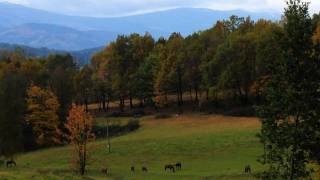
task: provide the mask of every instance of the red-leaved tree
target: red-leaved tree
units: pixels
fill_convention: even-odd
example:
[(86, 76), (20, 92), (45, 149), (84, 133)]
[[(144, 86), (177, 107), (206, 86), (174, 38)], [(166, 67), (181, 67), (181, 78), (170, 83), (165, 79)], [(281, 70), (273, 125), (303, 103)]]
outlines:
[(88, 163), (88, 143), (94, 140), (95, 138), (94, 134), (92, 133), (93, 119), (93, 118), (90, 113), (86, 112), (84, 107), (82, 106), (72, 105), (72, 107), (69, 112), (69, 116), (68, 117), (67, 122), (65, 125), (69, 133), (68, 132), (67, 138), (69, 141), (73, 146), (74, 147), (72, 155), (72, 164), (76, 171), (77, 171), (82, 175), (84, 175), (87, 163)]

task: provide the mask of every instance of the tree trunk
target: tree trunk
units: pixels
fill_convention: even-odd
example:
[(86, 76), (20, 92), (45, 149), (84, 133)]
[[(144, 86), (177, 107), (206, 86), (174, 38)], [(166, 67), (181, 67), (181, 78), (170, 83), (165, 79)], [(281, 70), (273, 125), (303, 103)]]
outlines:
[(199, 101), (198, 94), (198, 88), (196, 86), (195, 91), (196, 95), (195, 96), (195, 102), (197, 103)]
[(190, 88), (189, 90), (190, 98), (191, 103), (193, 100), (192, 92), (192, 88)]
[(106, 110), (109, 111), (109, 107), (110, 99), (110, 96), (107, 100)]
[(121, 96), (120, 101), (119, 107), (121, 113), (122, 112), (124, 111), (124, 100)]
[(133, 109), (133, 99), (131, 94), (129, 98), (130, 98), (130, 109)]
[(88, 112), (88, 101), (86, 97), (85, 100), (85, 111)]
[(106, 101), (105, 103), (106, 99), (106, 95), (103, 93), (102, 97), (102, 101), (103, 111), (106, 112), (107, 111), (106, 108)]
[(209, 89), (207, 89), (206, 92), (206, 100), (209, 101)]
[(111, 153), (111, 146), (109, 132), (109, 127), (110, 123), (109, 125), (109, 119), (107, 119), (107, 148), (109, 153)]

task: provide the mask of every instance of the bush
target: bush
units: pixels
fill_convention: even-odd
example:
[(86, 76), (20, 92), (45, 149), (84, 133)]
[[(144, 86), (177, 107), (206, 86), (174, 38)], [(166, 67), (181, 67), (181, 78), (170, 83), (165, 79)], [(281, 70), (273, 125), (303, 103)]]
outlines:
[(139, 118), (145, 115), (145, 112), (142, 110), (138, 110), (140, 111), (136, 111), (132, 113), (132, 116), (135, 118)]
[(130, 120), (127, 125), (128, 132), (134, 131), (135, 130), (139, 128), (140, 127), (140, 123), (139, 120), (132, 119), (134, 120)]
[[(114, 124), (110, 125), (109, 128), (109, 136), (113, 137), (116, 136), (122, 135), (133, 131), (139, 128), (140, 126), (139, 120), (135, 119), (133, 119), (129, 121), (128, 122), (126, 125)], [(107, 126), (93, 126), (93, 128), (92, 130), (96, 137), (97, 138), (103, 138), (107, 137)]]
[(171, 117), (171, 115), (163, 113), (159, 114), (158, 113), (155, 117), (155, 119), (166, 119)]

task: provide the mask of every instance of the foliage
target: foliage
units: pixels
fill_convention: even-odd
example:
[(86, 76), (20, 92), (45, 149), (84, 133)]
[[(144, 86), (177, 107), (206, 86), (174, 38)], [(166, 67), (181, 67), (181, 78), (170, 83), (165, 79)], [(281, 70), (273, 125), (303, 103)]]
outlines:
[(63, 124), (66, 120), (68, 109), (70, 108), (72, 101), (74, 97), (74, 83), (73, 83), (75, 72), (76, 74), (76, 66), (74, 61), (73, 60), (72, 56), (71, 56), (67, 54), (65, 55), (52, 55), (48, 56), (45, 66), (48, 72), (48, 78), (47, 78), (49, 86), (52, 91), (57, 97), (60, 105), (59, 107), (59, 111), (58, 113), (60, 121), (61, 121), (60, 126), (61, 130), (63, 128)]
[(25, 101), (24, 101), (26, 85), (26, 80), (19, 71), (20, 67), (20, 62), (10, 62), (4, 64), (0, 71), (0, 156), (2, 155), (8, 158), (12, 159), (14, 155), (22, 151), (23, 151), (23, 141), (24, 139), (22, 129), (23, 131), (23, 119), (25, 107)]
[(261, 140), (264, 144), (265, 153), (262, 158), (262, 162), (269, 166), (268, 171), (264, 173), (264, 178), (269, 179), (298, 179), (310, 177), (310, 171), (307, 165), (311, 160), (309, 147), (319, 143), (317, 132), (319, 132), (319, 87), (318, 60), (313, 58), (312, 41), (312, 37), (313, 33), (311, 20), (308, 10), (308, 4), (304, 3), (299, 0), (289, 0), (287, 8), (285, 12), (284, 35), (282, 36), (281, 43), (282, 52), (279, 59), (269, 67), (271, 72), (269, 80), (267, 84), (266, 99), (263, 106), (260, 107), (259, 114), (262, 120)]
[(58, 127), (59, 125), (59, 119), (58, 115), (59, 103), (56, 96), (50, 91), (45, 89), (41, 89), (40, 87), (36, 86), (32, 86), (27, 89), (27, 109), (28, 113), (26, 117), (26, 121), (32, 125), (33, 131), (37, 137), (37, 143), (41, 146), (51, 146), (55, 145), (60, 144), (61, 137), (61, 132)]
[(75, 169), (82, 175), (84, 175), (86, 167), (88, 162), (88, 158), (89, 150), (88, 143), (94, 140), (94, 136), (92, 132), (93, 123), (93, 119), (91, 115), (85, 111), (84, 107), (80, 106), (72, 105), (72, 108), (70, 109), (68, 119), (66, 124), (65, 125), (68, 131), (67, 138), (73, 146), (74, 147), (73, 156), (73, 165), (75, 165)]

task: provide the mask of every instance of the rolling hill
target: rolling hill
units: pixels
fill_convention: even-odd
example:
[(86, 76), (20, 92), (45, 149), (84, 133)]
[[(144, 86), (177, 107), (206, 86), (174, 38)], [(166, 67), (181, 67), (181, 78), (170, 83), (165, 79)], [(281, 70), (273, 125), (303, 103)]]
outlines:
[(50, 54), (61, 54), (70, 53), (78, 64), (78, 65), (82, 66), (83, 65), (88, 64), (93, 54), (94, 54), (102, 49), (104, 47), (99, 47), (87, 49), (85, 49), (77, 51), (63, 51), (45, 48), (35, 48), (27, 46), (15, 44), (1, 43), (0, 44), (0, 50), (13, 51), (19, 48), (20, 49), (24, 52), (26, 56), (31, 57), (46, 57)]
[(4, 30), (0, 32), (0, 41), (6, 43), (21, 44), (33, 47), (45, 47), (50, 49), (69, 50), (73, 51), (78, 50), (86, 49), (94, 47), (102, 46), (116, 38), (117, 34), (109, 32), (95, 31), (81, 31), (67, 27), (49, 24), (37, 24), (33, 23), (31, 24), (25, 24), (17, 26)]
[(230, 11), (218, 11), (206, 9), (190, 8), (182, 8), (137, 15), (121, 17), (113, 17), (101, 18), (89, 17), (71, 16), (54, 13), (9, 3), (0, 3), (0, 42), (15, 43), (38, 48), (45, 47), (52, 49), (64, 50), (71, 51), (102, 46), (115, 39), (118, 34), (127, 34), (135, 32), (142, 34), (149, 31), (155, 38), (162, 36), (166, 37), (172, 32), (179, 32), (183, 35), (188, 35), (193, 32), (210, 28), (217, 20), (226, 19), (232, 15), (245, 16), (249, 15), (254, 19), (264, 18), (269, 19), (279, 19), (280, 15), (276, 13), (255, 13), (238, 10)]

